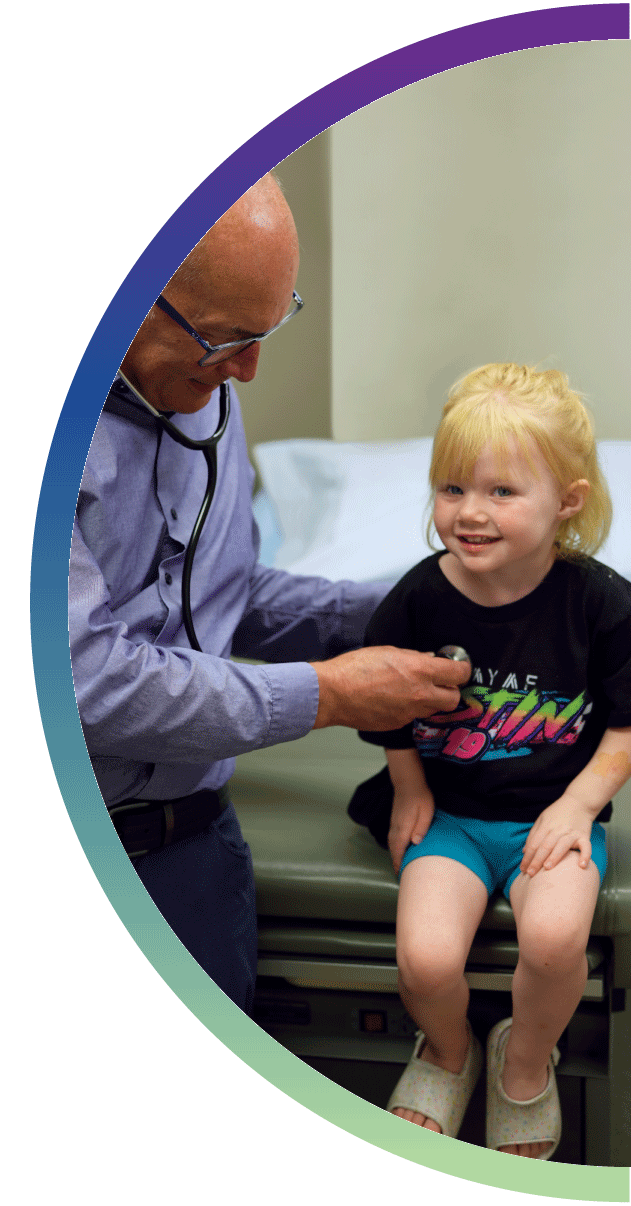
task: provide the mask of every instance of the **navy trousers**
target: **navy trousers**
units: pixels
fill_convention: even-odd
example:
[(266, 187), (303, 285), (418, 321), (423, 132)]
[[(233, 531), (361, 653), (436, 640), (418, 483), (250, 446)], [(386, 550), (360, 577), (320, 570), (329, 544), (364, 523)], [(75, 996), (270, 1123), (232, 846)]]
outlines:
[(250, 849), (243, 838), (234, 808), (231, 803), (213, 824), (200, 834), (134, 860), (134, 867), (157, 907), (182, 943), (220, 988), (246, 1013), (251, 1011), (256, 974), (257, 938), (255, 895)]

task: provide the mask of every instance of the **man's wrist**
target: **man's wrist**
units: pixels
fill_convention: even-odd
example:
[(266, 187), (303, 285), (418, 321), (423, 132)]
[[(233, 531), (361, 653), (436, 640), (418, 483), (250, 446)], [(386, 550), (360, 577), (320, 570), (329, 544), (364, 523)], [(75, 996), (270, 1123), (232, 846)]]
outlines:
[(314, 729), (329, 727), (337, 723), (335, 705), (336, 697), (333, 685), (333, 681), (335, 674), (335, 668), (331, 668), (331, 662), (310, 662), (311, 666), (318, 678), (318, 705), (314, 725)]

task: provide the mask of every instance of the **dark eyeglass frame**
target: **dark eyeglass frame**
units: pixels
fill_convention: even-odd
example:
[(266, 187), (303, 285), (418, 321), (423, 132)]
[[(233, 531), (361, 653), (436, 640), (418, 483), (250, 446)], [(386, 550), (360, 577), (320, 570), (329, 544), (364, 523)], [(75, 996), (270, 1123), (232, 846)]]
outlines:
[(211, 362), (216, 363), (242, 351), (256, 343), (260, 343), (282, 327), (302, 309), (304, 302), (294, 289), (292, 296), (294, 307), (280, 322), (262, 334), (252, 336), (244, 340), (239, 340), (217, 345), (212, 345), (198, 334), (195, 330), (162, 295), (158, 297), (155, 304), (172, 319), (176, 322), (205, 349), (205, 355), (197, 362), (200, 367), (204, 367)]

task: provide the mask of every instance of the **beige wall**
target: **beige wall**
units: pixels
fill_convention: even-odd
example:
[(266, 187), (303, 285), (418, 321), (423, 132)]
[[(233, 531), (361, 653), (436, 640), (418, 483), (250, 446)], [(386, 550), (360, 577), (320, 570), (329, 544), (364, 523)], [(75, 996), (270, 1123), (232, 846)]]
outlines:
[(254, 381), (238, 387), (250, 447), (257, 442), (294, 437), (331, 437), (331, 242), (328, 132), (304, 146), (281, 164), (277, 173), (295, 218), (299, 236), (301, 261), (297, 289), (306, 302), (303, 311), (281, 332), (262, 346), (259, 371)]
[(553, 47), (504, 56), (448, 72), (389, 96), (345, 120), (286, 160), (278, 170), (297, 219), (303, 254), (298, 286), (307, 300), (303, 314), (265, 349), (259, 379), (241, 390), (249, 440), (334, 434), (337, 439), (399, 438), (432, 434), (447, 388), (462, 371), (488, 360), (513, 359), (563, 367), (574, 384), (589, 395), (600, 438), (631, 438), (630, 304), (631, 256), (631, 45), (623, 42)]

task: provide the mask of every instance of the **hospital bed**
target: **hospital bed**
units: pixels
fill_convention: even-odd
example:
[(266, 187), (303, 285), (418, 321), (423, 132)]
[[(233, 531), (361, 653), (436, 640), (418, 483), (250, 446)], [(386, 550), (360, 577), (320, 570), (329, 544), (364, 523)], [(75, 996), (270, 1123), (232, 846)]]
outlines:
[[(259, 916), (259, 974), (254, 1013), (257, 1022), (295, 1055), (356, 1094), (383, 1108), (412, 1050), (414, 1026), (398, 999), (396, 988), (395, 925), (397, 886), (387, 852), (347, 816), (347, 804), (356, 786), (384, 765), (383, 751), (361, 742), (354, 732), (340, 728), (309, 733), (303, 740), (241, 756), (230, 788), (253, 857)], [(287, 441), (258, 448), (257, 457), (264, 489), (254, 504), (263, 535), (262, 561), (298, 571), (340, 577), (395, 579), (429, 551), (422, 535), (430, 441), (343, 445), (325, 441)], [(625, 1166), (631, 1164), (631, 782), (618, 794), (608, 832), (609, 866), (596, 911), (588, 953), (589, 976), (582, 1002), (561, 1040), (558, 1079), (565, 1129), (554, 1159), (565, 1162)], [(494, 897), (484, 916), (467, 964), (473, 1028), (483, 1042), (493, 1023), (510, 1013), (510, 984), (517, 953), (512, 912), (504, 898)], [(606, 441), (598, 449), (613, 497), (615, 521), (600, 558), (631, 580), (631, 441)], [(478, 1084), (459, 1137), (483, 1145), (484, 1083)]]

